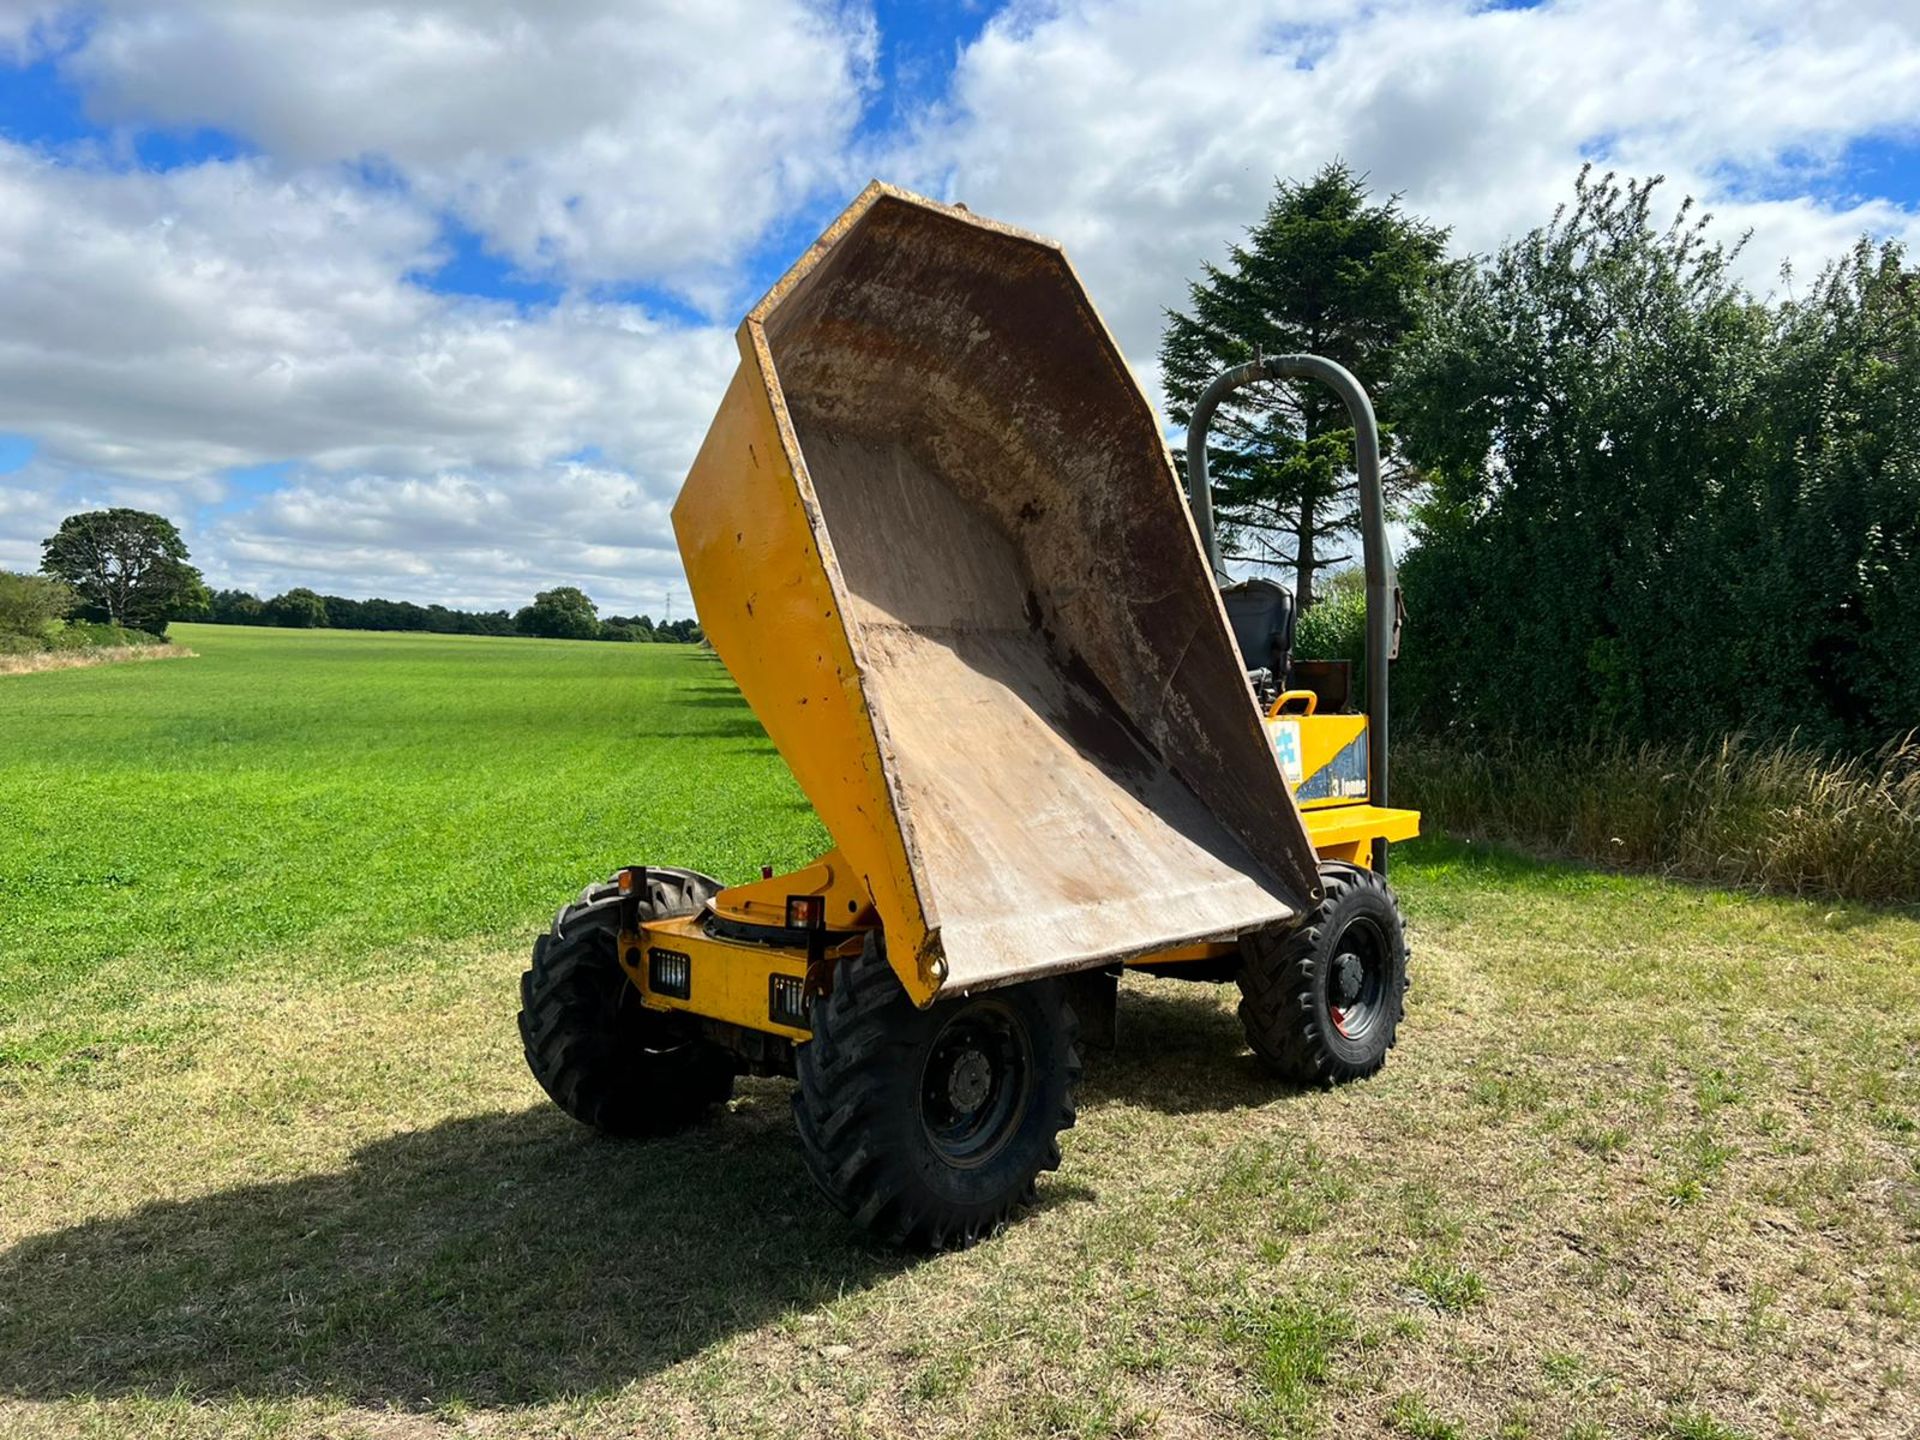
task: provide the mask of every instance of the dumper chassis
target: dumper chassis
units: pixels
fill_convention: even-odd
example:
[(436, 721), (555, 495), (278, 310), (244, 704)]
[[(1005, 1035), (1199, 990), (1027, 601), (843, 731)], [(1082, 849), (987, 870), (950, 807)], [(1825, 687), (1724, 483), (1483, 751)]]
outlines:
[[(838, 843), (810, 867), (733, 886), (687, 868), (635, 864), (580, 892), (536, 941), (521, 987), (520, 1034), (533, 1076), (567, 1114), (614, 1137), (666, 1135), (724, 1105), (739, 1074), (789, 1076), (805, 1168), (832, 1205), (887, 1242), (931, 1250), (971, 1244), (1005, 1224), (1060, 1162), (1059, 1133), (1074, 1124), (1084, 1044), (1115, 1044), (1122, 970), (1238, 984), (1247, 1044), (1283, 1081), (1326, 1086), (1374, 1074), (1397, 1039), (1408, 981), (1404, 925), (1386, 878), (1388, 843), (1417, 834), (1419, 815), (1387, 806), (1387, 689), (1397, 607), (1371, 405), (1351, 374), (1316, 356), (1261, 357), (1221, 374), (1199, 400), (1189, 432), (1190, 516), (1151, 412), (1057, 245), (879, 184), (869, 187), (742, 323), (742, 363), (673, 512), (702, 626)], [(1354, 709), (1345, 667), (1293, 659), (1291, 600), (1268, 581), (1229, 582), (1214, 540), (1204, 440), (1219, 399), (1254, 380), (1307, 378), (1335, 387), (1354, 419), (1368, 599), (1365, 711)]]

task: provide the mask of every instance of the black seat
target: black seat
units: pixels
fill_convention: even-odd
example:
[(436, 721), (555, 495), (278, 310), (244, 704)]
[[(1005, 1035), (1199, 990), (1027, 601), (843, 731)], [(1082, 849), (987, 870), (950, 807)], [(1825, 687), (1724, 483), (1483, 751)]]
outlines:
[(1275, 685), (1283, 687), (1291, 658), (1295, 626), (1295, 607), (1293, 593), (1275, 582), (1264, 578), (1253, 578), (1222, 588), (1221, 596), (1246, 669), (1270, 671)]

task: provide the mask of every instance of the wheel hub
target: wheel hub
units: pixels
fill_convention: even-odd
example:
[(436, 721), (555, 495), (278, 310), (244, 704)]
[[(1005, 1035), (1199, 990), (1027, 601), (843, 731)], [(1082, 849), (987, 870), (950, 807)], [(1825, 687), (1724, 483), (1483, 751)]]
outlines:
[(976, 1109), (985, 1099), (991, 1086), (992, 1066), (987, 1057), (978, 1050), (969, 1049), (955, 1059), (949, 1078), (949, 1098), (957, 1111), (970, 1111)]
[(921, 1119), (930, 1142), (946, 1162), (962, 1168), (982, 1164), (1000, 1150), (1020, 1124), (1033, 1080), (1031, 1048), (1012, 1011), (1001, 1001), (977, 1001), (958, 1011), (936, 1038), (926, 1060), (921, 1089)]
[(1365, 980), (1365, 967), (1359, 956), (1350, 952), (1338, 956), (1333, 964), (1332, 985), (1333, 997), (1336, 1003), (1344, 1007), (1351, 1006), (1361, 998)]

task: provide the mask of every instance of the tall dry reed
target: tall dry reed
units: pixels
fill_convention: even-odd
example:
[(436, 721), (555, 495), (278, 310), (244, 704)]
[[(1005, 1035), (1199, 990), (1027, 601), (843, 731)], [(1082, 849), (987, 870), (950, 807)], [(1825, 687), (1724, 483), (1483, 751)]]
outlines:
[(1424, 810), (1433, 825), (1450, 833), (1510, 843), (1623, 868), (1652, 870), (1737, 886), (1909, 905), (1920, 904), (1920, 732), (1912, 732), (1866, 757), (1838, 760), (1792, 744), (1762, 744), (1734, 736), (1709, 749), (1597, 742), (1547, 748), (1506, 741), (1476, 749), (1457, 741), (1412, 736), (1394, 747), (1395, 799)]

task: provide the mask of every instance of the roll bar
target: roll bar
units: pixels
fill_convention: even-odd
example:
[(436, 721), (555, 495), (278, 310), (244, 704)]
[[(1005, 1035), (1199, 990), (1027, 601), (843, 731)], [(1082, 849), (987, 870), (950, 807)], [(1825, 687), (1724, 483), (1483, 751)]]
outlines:
[[(1217, 584), (1227, 583), (1216, 536), (1206, 454), (1206, 438), (1213, 414), (1222, 399), (1237, 388), (1256, 381), (1304, 378), (1319, 380), (1334, 390), (1345, 404), (1354, 428), (1366, 595), (1366, 671), (1369, 742), (1369, 803), (1388, 805), (1388, 678), (1396, 613), (1396, 572), (1386, 532), (1378, 424), (1364, 386), (1345, 367), (1321, 356), (1290, 354), (1257, 359), (1222, 371), (1202, 391), (1195, 404), (1187, 434), (1188, 478), (1191, 506), (1205, 553)], [(1375, 841), (1375, 868), (1384, 869), (1385, 841)]]

